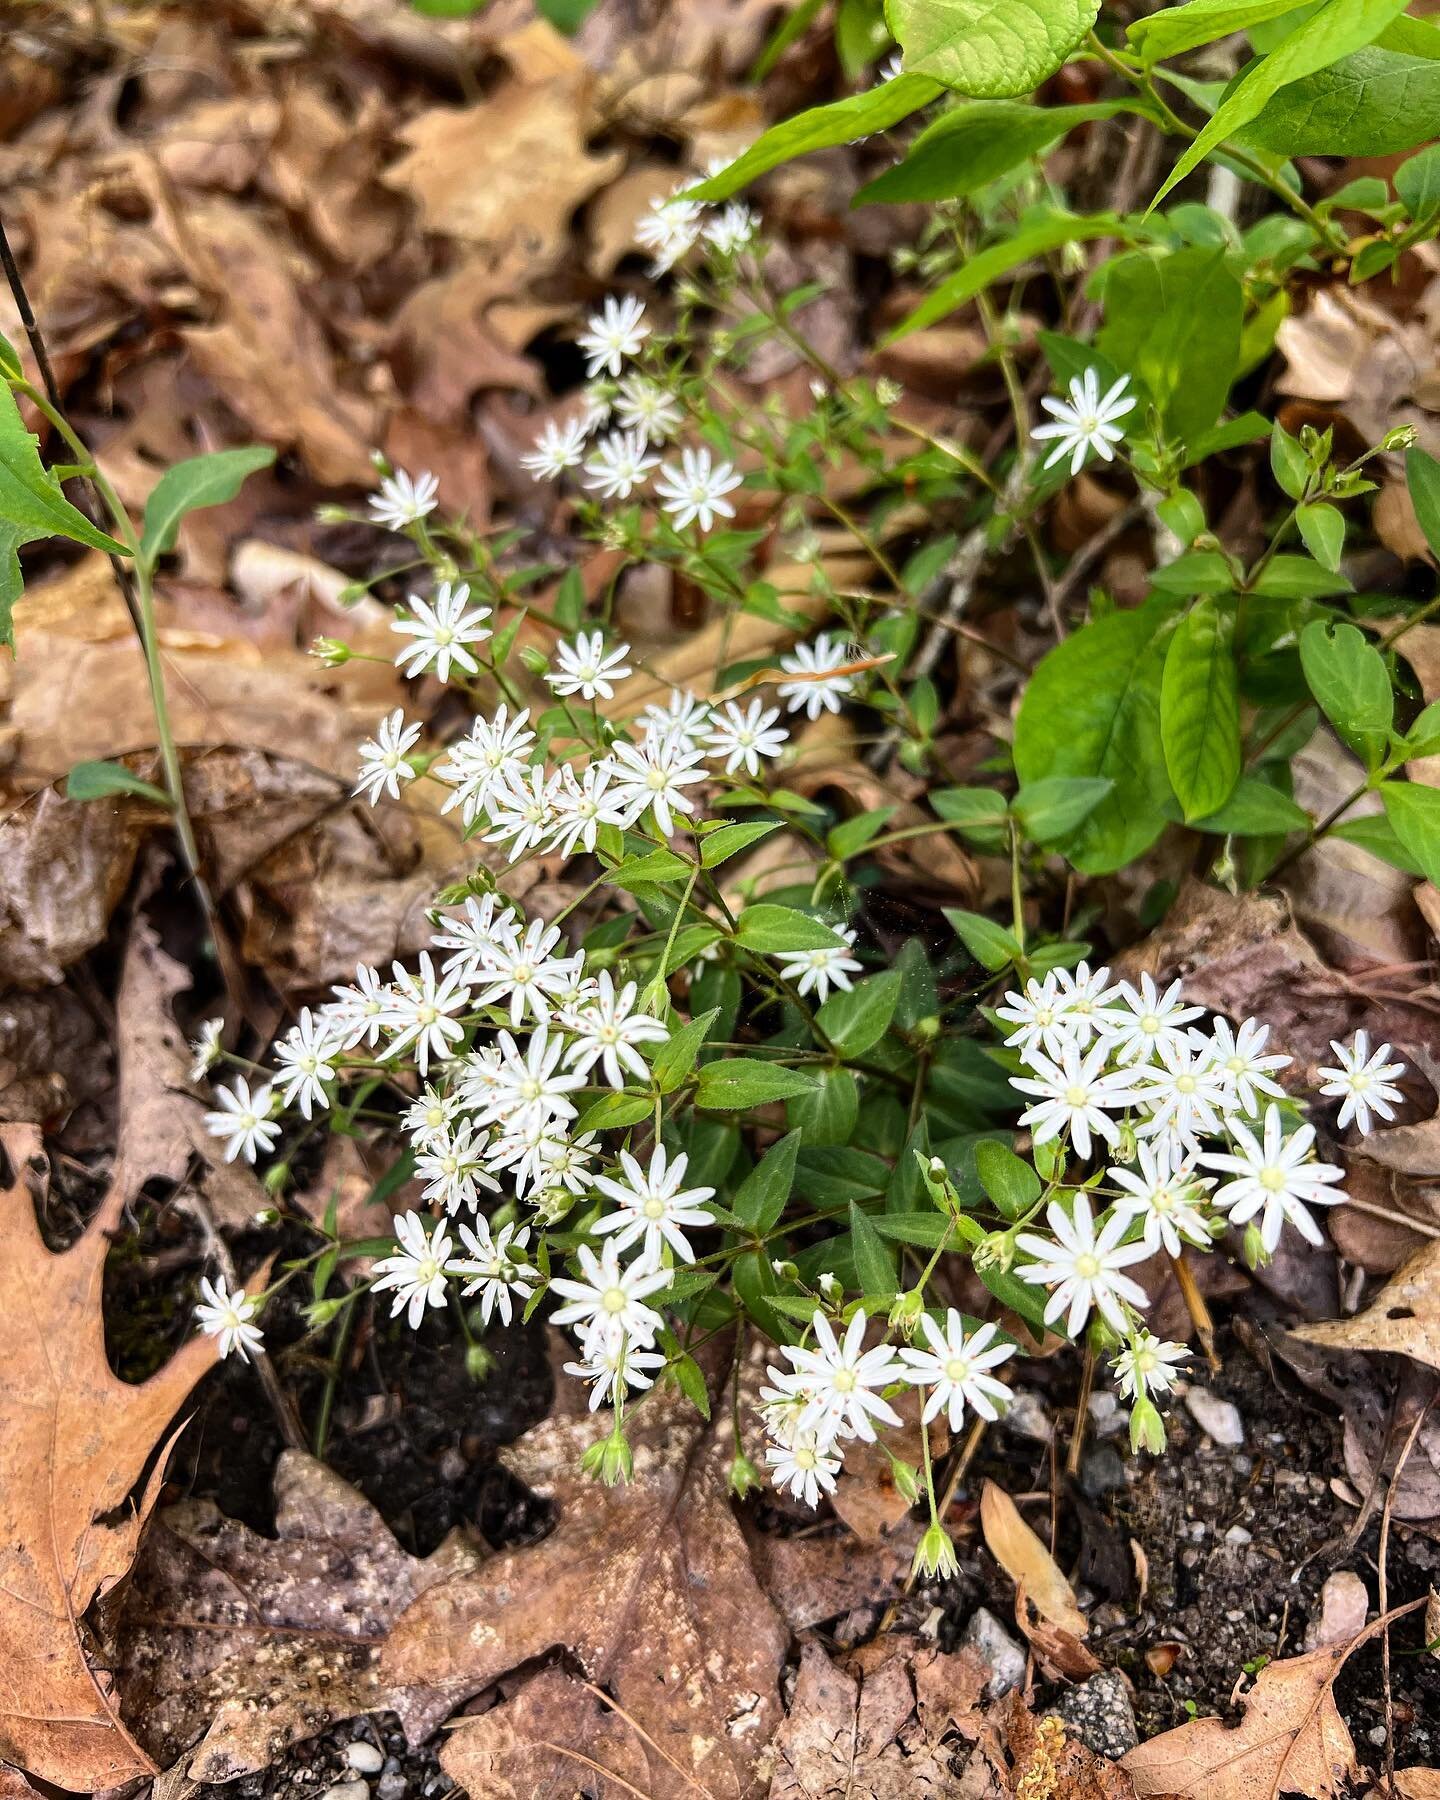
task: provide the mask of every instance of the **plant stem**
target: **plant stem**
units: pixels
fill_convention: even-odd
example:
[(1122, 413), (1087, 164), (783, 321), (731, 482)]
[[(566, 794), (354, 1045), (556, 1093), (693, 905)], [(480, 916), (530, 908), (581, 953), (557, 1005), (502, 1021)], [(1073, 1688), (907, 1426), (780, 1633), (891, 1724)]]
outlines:
[(1170, 1258), (1172, 1268), (1201, 1345), (1212, 1372), (1219, 1373), (1223, 1365), (1216, 1351), (1214, 1324), (1208, 1305), (1182, 1252)]

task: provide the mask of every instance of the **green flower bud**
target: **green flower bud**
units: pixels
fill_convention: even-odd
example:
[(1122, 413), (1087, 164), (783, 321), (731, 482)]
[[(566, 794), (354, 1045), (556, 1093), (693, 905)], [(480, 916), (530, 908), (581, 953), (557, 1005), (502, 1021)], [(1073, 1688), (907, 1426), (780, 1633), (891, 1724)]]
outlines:
[(482, 1343), (473, 1343), (467, 1346), (465, 1358), (465, 1368), (467, 1376), (476, 1386), (483, 1383), (495, 1367), (495, 1359)]
[(928, 1527), (917, 1548), (912, 1567), (912, 1574), (949, 1579), (958, 1572), (958, 1559), (953, 1541), (937, 1520)]
[(543, 651), (532, 645), (523, 645), (518, 652), (519, 660), (528, 672), (537, 676), (544, 674), (548, 666), (548, 660)]
[(973, 1265), (978, 1270), (993, 1269), (1005, 1274), (1012, 1267), (1015, 1255), (1015, 1246), (1010, 1233), (997, 1231), (990, 1234), (977, 1245), (972, 1254)]
[(1269, 1261), (1269, 1256), (1264, 1247), (1260, 1231), (1252, 1221), (1245, 1228), (1242, 1245), (1242, 1254), (1247, 1267), (1254, 1271)]
[(598, 1478), (608, 1486), (629, 1482), (633, 1474), (633, 1456), (621, 1425), (618, 1420), (610, 1435), (589, 1445), (582, 1456), (582, 1470), (589, 1475)]
[(1166, 1432), (1160, 1412), (1148, 1397), (1140, 1397), (1134, 1402), (1130, 1417), (1130, 1439), (1132, 1451), (1137, 1454), (1145, 1450), (1157, 1455), (1164, 1450), (1166, 1443)]
[(289, 1162), (283, 1160), (274, 1164), (265, 1171), (262, 1182), (264, 1190), (267, 1194), (273, 1195), (281, 1193), (289, 1183), (291, 1172)]
[(900, 1332), (903, 1337), (908, 1340), (913, 1337), (925, 1310), (923, 1294), (916, 1288), (896, 1295), (889, 1312), (888, 1319), (889, 1325)]
[(349, 646), (339, 639), (318, 636), (313, 642), (310, 648), (310, 653), (327, 667), (339, 667), (350, 660), (352, 653)]
[(762, 1485), (761, 1473), (754, 1463), (742, 1452), (737, 1452), (729, 1467), (727, 1478), (729, 1489), (736, 1498), (742, 1499)]
[(892, 1476), (897, 1491), (907, 1503), (913, 1505), (919, 1498), (922, 1491), (919, 1472), (915, 1467), (897, 1458), (892, 1454), (890, 1458)]
[(330, 1324), (347, 1303), (348, 1297), (343, 1295), (314, 1301), (305, 1308), (303, 1314), (306, 1323), (314, 1330)]

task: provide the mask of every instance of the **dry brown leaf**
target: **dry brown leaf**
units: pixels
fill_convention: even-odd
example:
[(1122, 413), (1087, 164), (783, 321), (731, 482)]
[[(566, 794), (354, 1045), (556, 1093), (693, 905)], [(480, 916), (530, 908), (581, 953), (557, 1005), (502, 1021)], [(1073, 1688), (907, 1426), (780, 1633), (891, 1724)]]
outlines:
[(1046, 1620), (1080, 1640), (1088, 1633), (1088, 1622), (1077, 1605), (1072, 1587), (1044, 1544), (1023, 1518), (1012, 1499), (992, 1481), (986, 1479), (981, 1494), (981, 1523), (987, 1547), (998, 1563), (1024, 1589), (1027, 1597)]
[(1018, 1692), (1013, 1690), (990, 1711), (1003, 1727), (1006, 1749), (1013, 1763), (1008, 1785), (1012, 1795), (1046, 1795), (1048, 1800), (1135, 1800), (1137, 1789), (1123, 1767), (1097, 1754), (1078, 1739), (1067, 1735), (1061, 1721), (1053, 1714), (1036, 1719), (1025, 1706)]
[(138, 913), (130, 929), (115, 1006), (115, 1036), (119, 1069), (118, 1128), (112, 1184), (128, 1201), (153, 1177), (179, 1185), (196, 1165), (204, 1172), (202, 1186), (216, 1223), (238, 1229), (250, 1224), (266, 1202), (262, 1188), (249, 1167), (223, 1161), (216, 1138), (206, 1130), (203, 1117), (210, 1104), (195, 1092), (189, 1077), (191, 1054), (170, 1008), (174, 998), (192, 985), (187, 971), (164, 951), (149, 921)]
[(1335, 1800), (1359, 1775), (1354, 1746), (1334, 1699), (1333, 1685), (1347, 1657), (1363, 1639), (1356, 1639), (1345, 1645), (1266, 1664), (1244, 1698), (1244, 1714), (1233, 1728), (1217, 1718), (1196, 1719), (1151, 1739), (1126, 1754), (1120, 1765), (1133, 1779), (1138, 1796), (1177, 1795), (1186, 1800), (1273, 1800), (1278, 1793), (1302, 1794), (1309, 1800)]
[(649, 1768), (643, 1739), (598, 1692), (558, 1668), (544, 1670), (527, 1682), (515, 1698), (475, 1719), (464, 1720), (446, 1736), (439, 1755), (443, 1770), (468, 1794), (491, 1800), (532, 1800), (541, 1795), (593, 1794), (594, 1800), (632, 1800), (635, 1794), (649, 1794)]
[[(949, 1736), (954, 1721), (972, 1719), (988, 1673), (964, 1652), (951, 1656), (901, 1643), (869, 1647), (881, 1656), (851, 1659), (861, 1668), (857, 1675), (834, 1664), (817, 1643), (804, 1643), (791, 1710), (775, 1739), (769, 1800), (944, 1800), (996, 1795), (1005, 1791), (982, 1754)], [(942, 1704), (933, 1703), (942, 1687), (949, 1689)], [(977, 1719), (968, 1735), (978, 1736), (982, 1727)]]
[(513, 81), (472, 107), (435, 107), (413, 119), (399, 134), (409, 152), (386, 171), (385, 181), (417, 201), (424, 229), (492, 250), (516, 245), (536, 267), (552, 265), (563, 255), (571, 212), (624, 167), (624, 152), (590, 155), (585, 146), (582, 111), (572, 80), (561, 77), (543, 83)]
[(1440, 1240), (1431, 1240), (1411, 1256), (1364, 1311), (1352, 1317), (1297, 1327), (1294, 1335), (1314, 1344), (1342, 1350), (1384, 1352), (1404, 1355), (1440, 1371)]
[(275, 1472), (276, 1536), (268, 1539), (223, 1516), (210, 1500), (187, 1501), (160, 1513), (144, 1544), (116, 1628), (118, 1678), (126, 1709), (156, 1759), (167, 1765), (186, 1753), (185, 1768), (194, 1781), (225, 1782), (266, 1766), (289, 1745), (342, 1718), (387, 1704), (378, 1673), (379, 1644), (404, 1608), (430, 1585), (476, 1567), (482, 1553), (455, 1533), (426, 1559), (404, 1553), (375, 1509), (348, 1483), (303, 1452), (284, 1451)]
[(93, 1601), (120, 1580), (132, 1564), (141, 1530), (159, 1495), (167, 1455), (162, 1451), (142, 1492), (134, 1491), (164, 1432), (200, 1375), (218, 1359), (215, 1340), (197, 1335), (144, 1384), (130, 1385), (113, 1376), (106, 1355), (100, 1297), (103, 1266), (124, 1196), (115, 1187), (81, 1240), (64, 1255), (52, 1255), (41, 1239), (23, 1169), (39, 1149), (38, 1133), (16, 1126), (2, 1135), (18, 1179), (0, 1198), (0, 1583), (0, 1754), (45, 1780), (77, 1790), (111, 1787), (156, 1771), (121, 1719), (109, 1677), (86, 1659), (82, 1618)]
[(693, 1799), (698, 1786), (717, 1795), (745, 1792), (780, 1715), (779, 1679), (790, 1635), (758, 1583), (724, 1477), (733, 1451), (727, 1407), (715, 1428), (702, 1424), (688, 1400), (659, 1390), (637, 1414), (631, 1433), (635, 1479), (619, 1488), (598, 1487), (580, 1472), (580, 1457), (598, 1433), (594, 1416), (548, 1419), (499, 1455), (508, 1470), (557, 1507), (557, 1527), (543, 1542), (496, 1557), (474, 1573), (441, 1584), (420, 1598), (399, 1621), (381, 1653), (381, 1676), (413, 1741), (424, 1736), (461, 1703), (529, 1659), (560, 1648), (646, 1733), (647, 1780), (637, 1785), (653, 1800)]
[(1393, 1779), (1394, 1786), (1404, 1800), (1440, 1800), (1440, 1770), (1421, 1767), (1413, 1767), (1395, 1771)]

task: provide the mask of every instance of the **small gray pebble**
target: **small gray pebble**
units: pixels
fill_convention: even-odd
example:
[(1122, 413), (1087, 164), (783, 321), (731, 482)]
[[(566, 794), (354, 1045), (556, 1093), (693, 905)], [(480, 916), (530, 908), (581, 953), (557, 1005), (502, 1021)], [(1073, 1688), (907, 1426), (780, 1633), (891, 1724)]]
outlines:
[(321, 1800), (369, 1800), (369, 1787), (365, 1781), (359, 1778), (333, 1784), (324, 1791)]
[(1023, 1682), (1027, 1661), (1025, 1652), (990, 1611), (984, 1607), (976, 1609), (959, 1637), (961, 1646), (972, 1650), (990, 1671), (991, 1677), (986, 1689), (987, 1696), (994, 1700)]
[(1229, 1544), (1237, 1546), (1249, 1545), (1252, 1541), (1252, 1533), (1240, 1525), (1234, 1525), (1228, 1529), (1225, 1535), (1225, 1541)]
[(350, 1768), (362, 1774), (376, 1774), (383, 1768), (385, 1761), (384, 1753), (373, 1744), (363, 1739), (357, 1739), (346, 1746), (345, 1759)]
[(376, 1787), (377, 1800), (402, 1800), (408, 1790), (408, 1781), (399, 1768), (383, 1773)]
[(1087, 1497), (1095, 1502), (1126, 1485), (1126, 1470), (1124, 1462), (1115, 1448), (1108, 1444), (1096, 1444), (1086, 1451), (1082, 1459), (1079, 1479), (1081, 1489)]
[(1085, 1744), (1098, 1755), (1117, 1760), (1139, 1744), (1138, 1730), (1128, 1688), (1122, 1675), (1116, 1670), (1104, 1670), (1062, 1695), (1054, 1710)]
[(1204, 1388), (1191, 1385), (1185, 1396), (1185, 1403), (1192, 1416), (1202, 1429), (1216, 1444), (1236, 1449), (1244, 1443), (1244, 1428), (1241, 1416), (1234, 1404)]

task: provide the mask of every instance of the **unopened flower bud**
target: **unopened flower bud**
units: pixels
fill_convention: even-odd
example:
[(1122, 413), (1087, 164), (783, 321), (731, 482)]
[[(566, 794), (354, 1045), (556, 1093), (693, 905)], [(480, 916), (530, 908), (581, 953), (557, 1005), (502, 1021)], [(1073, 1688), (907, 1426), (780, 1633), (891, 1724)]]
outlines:
[(958, 1559), (953, 1541), (939, 1522), (932, 1522), (922, 1537), (916, 1551), (912, 1567), (912, 1574), (948, 1579), (958, 1572)]
[(465, 1372), (470, 1381), (476, 1385), (483, 1383), (495, 1366), (495, 1358), (481, 1343), (471, 1343), (467, 1348), (465, 1356)]
[(755, 1464), (742, 1452), (737, 1452), (728, 1469), (727, 1480), (730, 1491), (739, 1499), (743, 1499), (761, 1485), (761, 1474)]
[(881, 376), (875, 383), (875, 395), (878, 402), (882, 407), (892, 407), (903, 397), (903, 387), (890, 377)]
[(935, 1015), (928, 1015), (916, 1022), (912, 1029), (912, 1034), (915, 1038), (925, 1041), (932, 1041), (940, 1035), (942, 1027), (939, 1017)]
[(907, 1503), (913, 1505), (919, 1498), (922, 1491), (919, 1472), (917, 1468), (891, 1455), (891, 1472), (896, 1490)]
[(833, 1300), (842, 1290), (841, 1284), (833, 1272), (827, 1270), (819, 1273), (817, 1277), (817, 1284), (821, 1292), (829, 1299)]
[(315, 510), (315, 518), (319, 524), (342, 524), (347, 522), (354, 516), (344, 507), (334, 503), (318, 506)]
[(273, 1195), (283, 1192), (290, 1180), (291, 1172), (289, 1162), (283, 1160), (274, 1164), (265, 1171), (262, 1182), (265, 1193)]
[(607, 1487), (629, 1482), (633, 1473), (633, 1457), (621, 1425), (617, 1422), (610, 1435), (589, 1445), (582, 1456), (582, 1468), (584, 1472), (603, 1481)]
[(1253, 1222), (1246, 1225), (1242, 1245), (1242, 1254), (1247, 1267), (1254, 1271), (1270, 1261), (1270, 1257), (1264, 1246), (1261, 1234), (1257, 1226)]
[(978, 1270), (993, 1269), (1002, 1273), (1007, 1272), (1012, 1266), (1015, 1255), (1015, 1246), (1010, 1233), (997, 1231), (986, 1236), (975, 1248), (972, 1254), (973, 1265)]
[(1398, 426), (1387, 432), (1381, 443), (1381, 449), (1390, 452), (1407, 450), (1413, 447), (1417, 440), (1417, 431), (1413, 425)]
[(314, 1301), (304, 1308), (303, 1315), (307, 1324), (313, 1329), (318, 1329), (330, 1323), (346, 1305), (348, 1297), (341, 1295)]
[(888, 1321), (890, 1326), (901, 1333), (908, 1341), (913, 1336), (925, 1311), (923, 1294), (916, 1288), (896, 1295), (889, 1312)]
[(349, 646), (340, 640), (327, 637), (317, 637), (312, 644), (309, 653), (328, 667), (339, 667), (350, 660), (352, 653)]
[(799, 1272), (796, 1263), (787, 1259), (777, 1258), (772, 1260), (771, 1267), (775, 1274), (779, 1279), (793, 1282), (798, 1280)]
[(1142, 1449), (1158, 1455), (1165, 1448), (1166, 1436), (1163, 1420), (1158, 1410), (1152, 1401), (1142, 1396), (1135, 1401), (1130, 1414), (1130, 1438), (1132, 1451), (1138, 1454)]
[(518, 651), (519, 659), (528, 672), (537, 676), (542, 675), (548, 667), (548, 660), (543, 652), (534, 645), (522, 645)]

